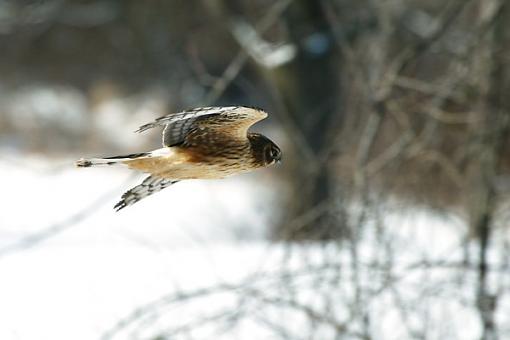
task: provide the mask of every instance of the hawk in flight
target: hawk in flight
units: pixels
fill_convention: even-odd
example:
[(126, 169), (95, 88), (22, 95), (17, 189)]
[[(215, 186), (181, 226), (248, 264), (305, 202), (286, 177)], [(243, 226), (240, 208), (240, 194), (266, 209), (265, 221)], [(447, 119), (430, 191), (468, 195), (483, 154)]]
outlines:
[(85, 167), (122, 164), (134, 169), (151, 174), (143, 182), (123, 194), (120, 201), (113, 207), (118, 211), (132, 204), (181, 180), (192, 179), (216, 179), (239, 173), (250, 171), (254, 169), (268, 166), (281, 160), (281, 152), (278, 146), (266, 137), (257, 133), (248, 132), (249, 127), (255, 123), (267, 117), (267, 113), (260, 109), (239, 106), (229, 107), (203, 107), (166, 115), (140, 127), (136, 132), (141, 132), (159, 126), (164, 126), (162, 141), (163, 148), (148, 152), (104, 158), (81, 159), (76, 162), (77, 167)]

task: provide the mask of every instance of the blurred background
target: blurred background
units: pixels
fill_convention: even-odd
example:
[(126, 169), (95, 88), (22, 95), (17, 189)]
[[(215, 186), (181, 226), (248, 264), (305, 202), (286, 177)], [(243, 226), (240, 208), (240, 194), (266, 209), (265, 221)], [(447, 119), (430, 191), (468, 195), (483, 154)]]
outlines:
[[(0, 0), (0, 170), (3, 202), (0, 217), (0, 339), (510, 339), (510, 140), (510, 5), (506, 0), (177, 0), (167, 1), (105, 0)], [(208, 105), (242, 105), (263, 107), (271, 115), (253, 128), (275, 141), (283, 150), (283, 165), (223, 180), (182, 182), (116, 214), (112, 208), (124, 192), (144, 178), (123, 168), (76, 169), (72, 163), (80, 157), (111, 156), (160, 148), (160, 131), (134, 135), (137, 127), (167, 113)]]

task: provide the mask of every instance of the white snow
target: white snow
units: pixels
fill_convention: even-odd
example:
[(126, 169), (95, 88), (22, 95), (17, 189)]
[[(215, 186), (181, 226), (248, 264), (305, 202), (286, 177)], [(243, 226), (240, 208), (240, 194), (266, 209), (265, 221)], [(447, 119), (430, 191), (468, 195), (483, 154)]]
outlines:
[[(309, 321), (313, 311), (327, 311), (348, 329), (344, 339), (358, 338), (356, 331), (361, 331), (360, 317), (353, 312), (357, 289), (362, 288), (361, 298), (369, 313), (371, 335), (376, 339), (408, 339), (421, 330), (431, 339), (478, 339), (481, 331), (478, 315), (473, 306), (476, 272), (439, 264), (462, 262), (464, 229), (462, 222), (450, 216), (439, 217), (423, 210), (407, 211), (388, 211), (384, 218), (385, 234), (379, 238), (371, 222), (361, 231), (362, 241), (358, 249), (359, 262), (356, 272), (348, 244), (314, 244), (289, 246), (269, 243), (263, 238), (271, 221), (273, 203), (276, 199), (270, 170), (219, 181), (183, 181), (116, 214), (112, 208), (122, 192), (137, 184), (143, 177), (132, 178), (128, 170), (119, 168), (75, 169), (71, 159), (51, 160), (30, 156), (19, 162), (14, 155), (5, 155), (0, 161), (3, 200), (0, 215), (0, 339), (98, 339), (108, 334), (112, 339), (150, 339), (196, 321), (190, 334), (196, 339), (278, 339), (286, 335), (292, 338), (307, 338), (313, 329), (316, 339), (333, 338), (334, 329), (324, 320)], [(152, 301), (159, 301), (147, 315), (139, 311), (139, 320), (116, 329), (117, 323)], [(501, 300), (496, 317), (502, 326), (509, 323), (510, 303), (507, 293)], [(377, 268), (388, 258), (394, 260), (391, 276)], [(507, 287), (510, 282), (508, 274), (503, 273), (492, 281)], [(230, 329), (229, 313), (244, 312)], [(491, 256), (497, 261), (500, 255), (496, 246)], [(39, 238), (25, 239), (35, 233)]]

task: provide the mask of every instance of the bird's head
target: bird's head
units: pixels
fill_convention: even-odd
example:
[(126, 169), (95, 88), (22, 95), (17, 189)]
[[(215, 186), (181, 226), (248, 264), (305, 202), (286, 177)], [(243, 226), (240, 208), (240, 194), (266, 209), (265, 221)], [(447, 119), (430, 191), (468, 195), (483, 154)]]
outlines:
[(281, 162), (281, 150), (276, 144), (266, 137), (260, 134), (256, 133), (251, 133), (247, 136), (251, 144), (253, 154), (257, 162), (263, 166), (266, 166)]

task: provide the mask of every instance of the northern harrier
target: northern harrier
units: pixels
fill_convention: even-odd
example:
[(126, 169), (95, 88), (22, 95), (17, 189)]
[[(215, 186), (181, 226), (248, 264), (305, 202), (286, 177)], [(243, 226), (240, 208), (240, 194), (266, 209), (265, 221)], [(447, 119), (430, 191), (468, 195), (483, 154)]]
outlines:
[(255, 123), (267, 117), (267, 113), (260, 109), (237, 106), (229, 107), (212, 107), (198, 108), (164, 116), (140, 127), (136, 132), (141, 132), (159, 126), (165, 126), (162, 139), (163, 143), (163, 148), (148, 152), (104, 158), (81, 159), (76, 162), (77, 167), (124, 164), (131, 168), (151, 174), (143, 182), (123, 194), (121, 199), (114, 207), (117, 211), (169, 186), (181, 180), (192, 179), (216, 179), (270, 165), (281, 161), (281, 152), (278, 146), (262, 134), (248, 132), (249, 127)]

